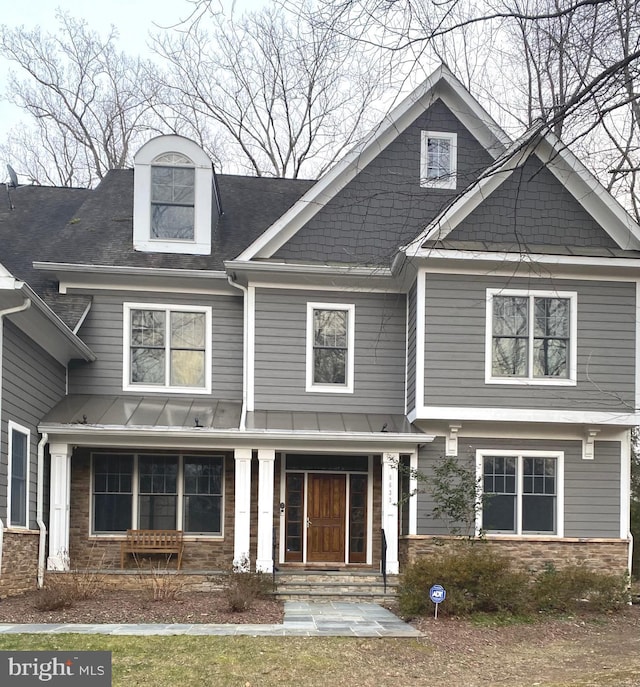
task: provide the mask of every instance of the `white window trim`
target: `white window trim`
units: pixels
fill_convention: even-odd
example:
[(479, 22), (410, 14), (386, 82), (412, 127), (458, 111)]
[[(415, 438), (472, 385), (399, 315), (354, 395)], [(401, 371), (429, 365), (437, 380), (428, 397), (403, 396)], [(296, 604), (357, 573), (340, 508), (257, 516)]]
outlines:
[[(177, 135), (167, 135), (154, 138), (147, 142), (136, 154), (134, 160), (134, 193), (133, 238), (134, 250), (146, 252), (207, 255), (211, 254), (212, 199), (213, 171), (211, 161), (203, 149), (193, 141)], [(194, 180), (194, 239), (155, 239), (151, 237), (151, 169), (157, 158), (170, 153), (180, 154), (193, 162), (192, 167), (195, 171)], [(161, 162), (158, 162), (158, 166), (167, 166)], [(175, 165), (182, 167), (186, 165)]]
[[(355, 332), (355, 304), (322, 303), (314, 302), (307, 302), (306, 358), (306, 392), (333, 393), (354, 393)], [(346, 376), (346, 381), (345, 385), (333, 384), (320, 384), (314, 383), (313, 374), (313, 357), (314, 321), (313, 314), (315, 310), (330, 310), (347, 311), (348, 317)]]
[[(570, 292), (546, 290), (506, 289), (491, 288), (486, 290), (486, 311), (485, 320), (486, 324), (485, 341), (485, 383), (489, 384), (512, 385), (577, 386), (577, 292)], [(530, 374), (533, 369), (533, 347), (529, 344), (528, 359), (528, 377), (494, 377), (492, 367), (493, 345), (493, 296), (501, 296), (528, 297), (532, 303), (534, 298), (547, 298), (568, 299), (570, 303), (569, 354), (569, 372), (568, 377), (559, 378), (545, 377), (535, 377)], [(529, 336), (531, 336), (531, 328), (533, 324), (530, 317), (529, 326)]]
[[(452, 132), (422, 131), (421, 136), (420, 187), (427, 188), (456, 189), (457, 181), (457, 134)], [(435, 138), (448, 140), (450, 144), (450, 169), (449, 174), (446, 178), (438, 179), (432, 179), (428, 178), (428, 142), (429, 138)]]
[[(123, 305), (123, 391), (129, 391), (151, 393), (157, 392), (170, 393), (211, 394), (212, 358), (212, 309), (208, 306), (198, 306), (167, 304), (143, 303), (125, 303)], [(175, 312), (196, 312), (205, 314), (205, 387), (172, 386), (166, 385), (132, 384), (130, 378), (131, 310), (160, 310), (166, 313)], [(165, 380), (169, 379), (168, 367), (171, 362), (166, 360)]]
[[(31, 447), (31, 430), (13, 421), (8, 421), (8, 455), (7, 478), (7, 513), (6, 517), (7, 527), (19, 529), (29, 529), (29, 502), (30, 494), (29, 483), (30, 479)], [(26, 509), (25, 518), (26, 520), (24, 524), (19, 524), (11, 522), (12, 463), (13, 465), (13, 431), (18, 432), (26, 436), (26, 464), (25, 487), (25, 499)]]
[[(476, 535), (479, 536), (482, 528), (483, 461), (485, 456), (508, 457), (516, 457), (518, 461), (517, 474), (516, 515), (516, 532), (486, 532), (490, 537), (506, 537), (539, 538), (540, 536), (558, 538), (564, 538), (564, 451), (514, 450), (500, 449), (496, 450), (484, 449), (477, 449), (476, 454), (476, 479), (480, 487), (480, 501), (476, 509)], [(523, 485), (522, 460), (527, 457), (556, 458), (556, 513), (555, 532), (522, 533), (522, 507)]]
[[(184, 538), (188, 540), (224, 540), (225, 524), (226, 480), (227, 456), (222, 453), (213, 453), (202, 456), (193, 452), (167, 454), (178, 457), (178, 462), (176, 518), (176, 527), (183, 532)], [(221, 508), (220, 534), (210, 533), (184, 532), (184, 457), (206, 457), (222, 459)], [(89, 536), (93, 538), (122, 538), (124, 532), (94, 532), (94, 472), (95, 468), (94, 457), (102, 452), (96, 451), (91, 454), (90, 487)], [(139, 457), (146, 454), (134, 453), (127, 453), (133, 457), (132, 488), (131, 528), (137, 528), (139, 512), (138, 504), (139, 498)]]

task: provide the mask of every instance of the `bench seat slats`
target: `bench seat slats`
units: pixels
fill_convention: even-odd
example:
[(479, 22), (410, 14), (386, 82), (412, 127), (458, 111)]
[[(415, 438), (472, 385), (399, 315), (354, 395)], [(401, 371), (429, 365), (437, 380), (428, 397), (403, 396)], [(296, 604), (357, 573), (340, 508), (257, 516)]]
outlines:
[(177, 565), (177, 569), (181, 570), (182, 557), (184, 545), (183, 536), (183, 532), (179, 530), (150, 530), (128, 529), (125, 540), (121, 542), (121, 568), (124, 568), (125, 557), (127, 553), (135, 554), (138, 553), (174, 553), (178, 555)]

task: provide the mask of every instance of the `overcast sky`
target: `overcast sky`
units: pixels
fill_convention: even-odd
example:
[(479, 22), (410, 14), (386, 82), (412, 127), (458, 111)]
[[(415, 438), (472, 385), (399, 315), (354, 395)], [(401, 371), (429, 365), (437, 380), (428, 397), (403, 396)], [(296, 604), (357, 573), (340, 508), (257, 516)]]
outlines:
[[(3, 0), (0, 23), (12, 27), (23, 25), (30, 29), (37, 27), (54, 30), (57, 24), (55, 17), (57, 8), (70, 13), (73, 17), (86, 19), (90, 27), (103, 33), (113, 24), (120, 34), (119, 48), (129, 54), (147, 54), (147, 39), (150, 31), (174, 25), (189, 15), (194, 6), (187, 0), (107, 0), (103, 2), (72, 0)], [(19, 124), (21, 113), (19, 109), (7, 103), (4, 99), (8, 69), (7, 62), (0, 59), (0, 135), (3, 141), (13, 126)], [(224, 4), (227, 12), (233, 7), (236, 12), (266, 4), (267, 0), (237, 0), (232, 4), (232, 0), (215, 0)], [(0, 159), (0, 180), (4, 179), (4, 162)]]

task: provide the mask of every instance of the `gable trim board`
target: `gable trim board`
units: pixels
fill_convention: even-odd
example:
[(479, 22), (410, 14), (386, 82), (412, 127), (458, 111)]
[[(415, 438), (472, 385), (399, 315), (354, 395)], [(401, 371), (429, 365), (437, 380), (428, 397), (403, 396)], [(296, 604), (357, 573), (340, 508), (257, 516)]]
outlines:
[(498, 158), (511, 143), (508, 137), (484, 109), (469, 93), (446, 66), (442, 65), (394, 109), (384, 119), (363, 142), (351, 151), (324, 175), (278, 220), (274, 223), (252, 244), (238, 256), (237, 260), (252, 260), (258, 258), (269, 258), (288, 241), (332, 198), (341, 190), (384, 149), (414, 122), (416, 118), (437, 100), (441, 99), (494, 159)]
[(473, 184), (454, 199), (450, 206), (434, 219), (417, 238), (399, 250), (409, 255), (418, 255), (424, 242), (432, 240), (440, 241), (445, 239), (460, 222), (465, 219), (531, 156), (536, 155), (545, 166), (571, 194), (575, 199), (618, 245), (622, 249), (640, 250), (640, 227), (577, 158), (550, 131), (539, 131), (534, 129), (533, 133), (528, 132), (504, 155), (504, 159), (487, 170), (479, 181)]

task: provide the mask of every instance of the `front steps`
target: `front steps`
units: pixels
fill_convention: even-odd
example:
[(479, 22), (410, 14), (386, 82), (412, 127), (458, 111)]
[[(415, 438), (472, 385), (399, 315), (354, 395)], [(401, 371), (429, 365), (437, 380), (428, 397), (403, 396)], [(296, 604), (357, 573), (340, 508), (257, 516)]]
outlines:
[(324, 571), (296, 570), (287, 568), (277, 572), (275, 577), (276, 585), (275, 597), (281, 600), (295, 601), (294, 600), (367, 602), (388, 603), (395, 601), (398, 582), (398, 575), (387, 575), (386, 593), (381, 573), (371, 571), (356, 571), (352, 570), (336, 571)]

